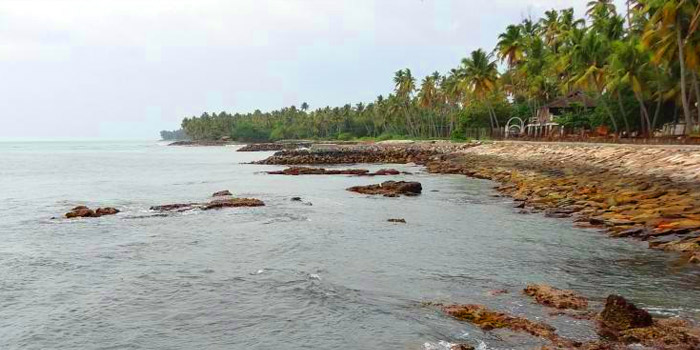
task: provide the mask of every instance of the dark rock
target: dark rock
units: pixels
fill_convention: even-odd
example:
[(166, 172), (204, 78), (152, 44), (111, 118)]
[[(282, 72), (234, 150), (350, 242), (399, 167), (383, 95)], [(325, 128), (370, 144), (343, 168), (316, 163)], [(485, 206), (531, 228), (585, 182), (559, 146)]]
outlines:
[(96, 209), (95, 213), (99, 216), (110, 215), (114, 215), (120, 212), (118, 209), (110, 207), (106, 207), (104, 208), (100, 208)]
[(291, 201), (302, 201), (302, 198), (300, 197), (293, 197), (292, 196)]
[(399, 218), (395, 219), (390, 219), (386, 220), (389, 222), (396, 223), (404, 223), (405, 225), (406, 221), (406, 220), (402, 218)]
[(650, 327), (653, 323), (652, 317), (647, 311), (638, 308), (633, 304), (629, 302), (623, 297), (616, 295), (609, 295), (606, 301), (604, 309), (601, 313), (598, 332), (601, 336), (613, 339), (618, 339), (619, 332), (635, 328)]
[(232, 193), (228, 190), (222, 190), (224, 191), (219, 191), (212, 194), (212, 197), (219, 197), (228, 196), (232, 196)]
[(206, 210), (226, 208), (231, 207), (256, 207), (265, 206), (264, 202), (258, 199), (248, 198), (233, 198), (231, 199), (215, 200), (205, 204), (202, 208), (202, 210)]
[(94, 217), (100, 217), (106, 215), (114, 215), (120, 212), (119, 210), (111, 207), (99, 208), (95, 210), (90, 209), (86, 206), (76, 206), (69, 212), (65, 214), (66, 219), (67, 218)]
[(374, 175), (381, 176), (390, 175), (398, 175), (401, 173), (397, 170), (393, 169), (381, 169), (377, 171), (371, 174)]
[(80, 208), (67, 213), (65, 215), (66, 218), (91, 217), (98, 217), (98, 216), (93, 210), (86, 208)]
[(419, 182), (387, 181), (379, 185), (357, 186), (346, 189), (349, 191), (365, 194), (378, 195), (383, 195), (389, 197), (396, 197), (401, 195), (412, 196), (419, 195), (422, 191), (422, 186)]
[(178, 210), (176, 211), (192, 209), (195, 205), (198, 205), (195, 203), (182, 203), (180, 204), (171, 204), (155, 206), (150, 207), (150, 210), (157, 211), (173, 211)]

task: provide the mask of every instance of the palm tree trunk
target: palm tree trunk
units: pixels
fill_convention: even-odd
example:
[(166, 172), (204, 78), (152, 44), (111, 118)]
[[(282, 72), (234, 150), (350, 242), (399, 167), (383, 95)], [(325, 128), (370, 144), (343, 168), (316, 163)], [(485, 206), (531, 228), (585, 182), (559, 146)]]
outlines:
[[(651, 126), (651, 125), (646, 107), (642, 98), (641, 94), (635, 92), (635, 96), (637, 99), (639, 103), (640, 111), (641, 125), (641, 129), (642, 135), (646, 136), (648, 137), (651, 130), (649, 130)], [(646, 125), (646, 131), (645, 128), (645, 123)]]
[(676, 21), (677, 42), (679, 53), (679, 60), (681, 79), (681, 93), (684, 115), (686, 123), (686, 134), (690, 134), (693, 130), (693, 121), (692, 117), (690, 113), (690, 108), (687, 93), (686, 73), (686, 69), (684, 59), (683, 46), (683, 41), (681, 36), (680, 25), (680, 17)]
[[(693, 85), (694, 87), (695, 93), (696, 111), (698, 114), (698, 122), (700, 125), (700, 84), (698, 83), (698, 79), (697, 72), (693, 71), (692, 72)], [(699, 10), (700, 12), (700, 7)]]
[(608, 106), (607, 102), (604, 102), (605, 108), (608, 113), (611, 123), (612, 123), (615, 134), (619, 133), (618, 132), (618, 127), (611, 108)]
[(618, 90), (617, 95), (618, 106), (622, 115), (622, 118), (625, 126), (625, 130), (628, 137), (630, 134), (630, 128), (629, 123), (627, 119), (627, 114), (623, 104), (622, 101), (619, 91)]
[(662, 100), (661, 96), (659, 96), (654, 114), (654, 116), (652, 120), (651, 127), (652, 133), (655, 128), (659, 117), (662, 104)]

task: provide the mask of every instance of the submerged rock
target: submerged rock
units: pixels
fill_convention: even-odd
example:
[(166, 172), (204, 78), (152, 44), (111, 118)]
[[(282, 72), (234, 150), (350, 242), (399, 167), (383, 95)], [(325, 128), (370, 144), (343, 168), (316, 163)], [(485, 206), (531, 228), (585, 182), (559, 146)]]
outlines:
[(405, 225), (406, 221), (406, 220), (402, 218), (397, 218), (393, 219), (390, 219), (386, 220), (389, 222), (396, 223), (404, 223)]
[(224, 199), (215, 199), (209, 202), (199, 203), (181, 203), (152, 206), (149, 210), (165, 212), (171, 211), (186, 211), (198, 209), (201, 210), (208, 210), (235, 207), (256, 207), (265, 206), (264, 202), (258, 199), (250, 198), (228, 198)]
[(586, 298), (575, 293), (575, 292), (568, 290), (562, 290), (547, 285), (539, 284), (533, 284), (527, 286), (523, 291), (526, 295), (534, 297), (536, 302), (543, 305), (560, 309), (567, 309), (580, 310), (588, 308), (588, 302)]
[(422, 193), (422, 186), (419, 182), (387, 181), (381, 184), (362, 186), (357, 186), (346, 189), (349, 191), (363, 194), (378, 195), (382, 195), (388, 197), (397, 197), (401, 195), (410, 196), (416, 196)]
[(219, 197), (228, 196), (232, 196), (232, 193), (228, 190), (221, 190), (223, 191), (219, 191), (212, 194), (212, 197)]
[(330, 169), (310, 167), (301, 167), (295, 166), (279, 171), (268, 171), (267, 174), (274, 175), (288, 175), (292, 176), (305, 175), (344, 175), (367, 176), (376, 176), (399, 175), (400, 171), (393, 169), (382, 169), (372, 173), (366, 169)]
[(349, 169), (339, 170), (319, 168), (307, 167), (292, 167), (279, 171), (268, 171), (267, 174), (274, 175), (290, 175), (294, 176), (303, 175), (365, 175), (369, 174), (369, 170), (363, 169)]
[(541, 337), (553, 341), (559, 341), (560, 339), (556, 333), (556, 329), (548, 324), (533, 322), (527, 319), (513, 316), (500, 312), (492, 311), (481, 305), (467, 304), (469, 305), (452, 305), (443, 307), (442, 310), (447, 314), (459, 320), (466, 321), (471, 323), (484, 330), (489, 330), (506, 328), (516, 332), (525, 332), (537, 337)]

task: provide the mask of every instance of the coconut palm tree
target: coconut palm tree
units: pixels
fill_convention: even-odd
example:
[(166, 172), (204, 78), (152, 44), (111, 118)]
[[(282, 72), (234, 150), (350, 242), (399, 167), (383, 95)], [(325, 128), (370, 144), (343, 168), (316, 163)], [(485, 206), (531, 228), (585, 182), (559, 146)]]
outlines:
[(496, 89), (498, 74), (496, 62), (492, 59), (491, 55), (480, 49), (472, 52), (469, 58), (463, 58), (461, 69), (463, 74), (461, 83), (464, 89), (486, 104), (489, 111), (492, 129), (500, 127), (494, 110), (490, 103), (489, 99), (491, 95)]
[(687, 70), (691, 66), (695, 67), (700, 58), (694, 41), (697, 25), (698, 0), (649, 0), (640, 2), (644, 4), (644, 11), (649, 17), (643, 38), (643, 44), (653, 52), (653, 62), (657, 64), (663, 63), (668, 67), (674, 64), (679, 64), (680, 74), (679, 80), (683, 112), (686, 124), (686, 132), (691, 133), (694, 129), (694, 120), (691, 114), (688, 80), (697, 79), (697, 73)]
[(499, 57), (502, 61), (506, 61), (509, 67), (513, 67), (522, 60), (523, 54), (524, 38), (522, 32), (522, 27), (518, 25), (510, 25), (506, 28), (506, 32), (499, 35), (499, 39), (496, 49)]

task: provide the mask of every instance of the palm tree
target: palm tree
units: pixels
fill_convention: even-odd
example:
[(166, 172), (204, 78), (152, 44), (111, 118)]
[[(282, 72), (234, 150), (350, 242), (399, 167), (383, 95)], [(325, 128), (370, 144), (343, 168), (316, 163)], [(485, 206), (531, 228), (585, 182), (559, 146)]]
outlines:
[[(694, 126), (694, 121), (691, 113), (688, 86), (688, 67), (697, 65), (698, 56), (696, 48), (692, 40), (695, 34), (697, 26), (696, 12), (699, 5), (697, 0), (650, 0), (642, 2), (645, 6), (643, 11), (648, 15), (649, 19), (643, 38), (644, 45), (652, 50), (654, 63), (665, 63), (667, 67), (674, 64), (678, 64), (680, 69), (680, 82), (681, 98), (687, 133), (693, 132)], [(695, 78), (691, 72), (691, 79)]]
[(611, 89), (617, 89), (616, 85), (625, 85), (630, 86), (638, 102), (640, 110), (641, 126), (641, 130), (642, 134), (648, 134), (653, 132), (653, 126), (650, 119), (647, 107), (644, 102), (644, 94), (646, 90), (646, 79), (648, 64), (648, 56), (641, 48), (638, 41), (634, 40), (628, 41), (620, 41), (615, 43), (611, 57), (610, 74), (610, 78), (608, 84)]
[(502, 61), (506, 61), (509, 67), (514, 67), (523, 57), (523, 53), (524, 39), (522, 33), (522, 27), (517, 25), (510, 25), (506, 28), (506, 32), (499, 35), (499, 41), (497, 45), (498, 56)]
[(465, 90), (472, 94), (478, 99), (485, 102), (490, 115), (492, 129), (500, 127), (494, 110), (489, 101), (490, 95), (495, 91), (497, 82), (498, 74), (496, 62), (492, 60), (492, 57), (481, 49), (472, 52), (469, 58), (463, 58), (461, 68), (463, 72), (462, 85)]

